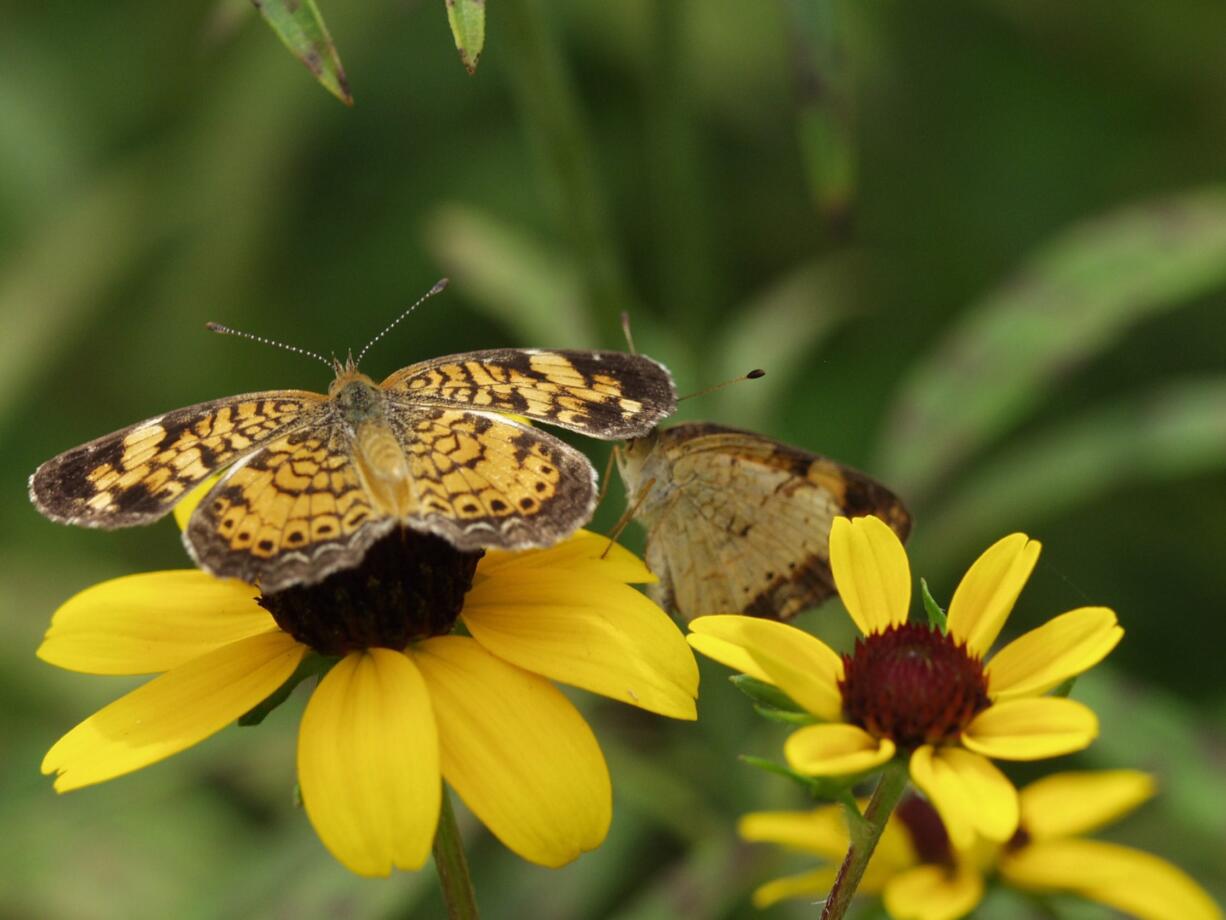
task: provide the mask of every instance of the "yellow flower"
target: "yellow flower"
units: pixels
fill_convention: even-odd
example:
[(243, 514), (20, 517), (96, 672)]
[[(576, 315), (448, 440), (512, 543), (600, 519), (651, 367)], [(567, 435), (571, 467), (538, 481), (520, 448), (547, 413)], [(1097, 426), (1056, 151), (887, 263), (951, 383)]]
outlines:
[[(49, 750), (42, 766), (62, 792), (107, 780), (159, 761), (207, 738), (268, 698), (289, 679), (312, 647), (339, 658), (311, 693), (300, 724), (297, 763), (304, 809), (326, 847), (353, 872), (373, 876), (420, 867), (431, 851), (444, 779), (503, 844), (527, 860), (553, 868), (602, 843), (611, 818), (611, 785), (602, 752), (584, 718), (551, 681), (559, 681), (673, 718), (694, 719), (698, 675), (693, 656), (671, 619), (630, 584), (652, 580), (643, 563), (618, 546), (606, 556), (607, 538), (582, 532), (552, 549), (488, 553), (466, 571), (450, 616), (427, 624), (425, 632), (406, 627), (398, 607), (349, 621), (326, 605), (296, 609), (272, 603), (302, 588), (260, 598), (255, 588), (193, 570), (156, 572), (109, 580), (77, 594), (59, 609), (37, 655), (58, 667), (99, 674), (160, 674), (74, 727)], [(412, 595), (425, 574), (444, 581), (445, 567), (403, 572), (404, 539), (389, 538), (402, 568), (383, 571), (379, 578), (406, 577), (395, 589)], [(458, 612), (468, 635), (450, 634)], [(359, 580), (365, 568), (340, 575)], [(436, 552), (458, 556), (447, 544)]]
[(1017, 791), (989, 759), (1034, 760), (1069, 753), (1086, 747), (1098, 733), (1094, 712), (1078, 702), (1043, 695), (1101, 661), (1123, 636), (1113, 611), (1099, 606), (1070, 610), (1010, 643), (984, 665), (982, 659), (995, 640), (1037, 560), (1040, 545), (1023, 534), (1008, 535), (986, 550), (964, 576), (949, 606), (947, 634), (907, 619), (912, 583), (906, 554), (894, 531), (872, 516), (854, 519), (836, 518), (830, 536), (830, 560), (838, 592), (863, 636), (852, 655), (841, 657), (817, 638), (786, 624), (737, 616), (708, 616), (692, 621), (689, 642), (703, 654), (781, 689), (821, 723), (800, 728), (786, 742), (785, 755), (792, 769), (813, 776), (850, 776), (878, 768), (899, 754), (908, 758), (911, 781), (933, 802), (956, 846), (968, 847), (976, 834), (1001, 843), (1011, 838), (1018, 824)]
[[(1108, 906), (1140, 920), (1222, 920), (1222, 912), (1205, 891), (1179, 868), (1151, 854), (1111, 843), (1082, 839), (1079, 835), (1098, 829), (1132, 811), (1154, 794), (1153, 778), (1133, 770), (1054, 774), (1020, 790), (1021, 824), (1013, 839), (1003, 845), (978, 839), (965, 849), (952, 848), (935, 811), (922, 798), (905, 798), (888, 823), (858, 891), (882, 896), (887, 913), (895, 920), (956, 920), (969, 914), (981, 901), (988, 879), (995, 875), (1008, 886), (1030, 892), (1073, 894)], [(840, 807), (824, 806), (813, 811), (756, 813), (742, 817), (740, 831), (745, 840), (774, 843), (822, 857), (830, 864), (812, 872), (768, 882), (756, 890), (753, 901), (761, 908), (787, 897), (821, 898), (830, 887), (849, 840)]]

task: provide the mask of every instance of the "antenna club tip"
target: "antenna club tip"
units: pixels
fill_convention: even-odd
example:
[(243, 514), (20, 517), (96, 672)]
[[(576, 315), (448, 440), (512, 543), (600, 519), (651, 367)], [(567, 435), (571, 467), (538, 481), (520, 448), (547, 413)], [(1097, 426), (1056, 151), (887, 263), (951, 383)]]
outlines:
[(439, 293), (448, 287), (450, 280), (448, 277), (440, 278), (431, 289), (429, 293), (432, 295)]
[(207, 321), (205, 324), (205, 328), (210, 331), (219, 333), (228, 331), (225, 326), (213, 321)]
[(764, 377), (766, 374), (766, 370), (758, 368), (752, 370), (746, 374), (746, 379), (758, 379)]

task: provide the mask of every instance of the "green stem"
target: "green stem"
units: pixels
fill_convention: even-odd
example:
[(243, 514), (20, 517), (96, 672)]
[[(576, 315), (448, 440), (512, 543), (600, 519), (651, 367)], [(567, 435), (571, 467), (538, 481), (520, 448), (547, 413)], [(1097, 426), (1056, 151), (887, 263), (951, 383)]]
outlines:
[(501, 0), (497, 6), (502, 28), (500, 38), (506, 51), (503, 59), (510, 73), (515, 100), (554, 189), (562, 232), (570, 239), (600, 335), (606, 344), (621, 341), (620, 312), (635, 310), (636, 300), (621, 264), (601, 190), (593, 147), (557, 40), (548, 18), (558, 13), (548, 12), (544, 0)]
[(851, 825), (851, 843), (825, 904), (820, 920), (842, 920), (854, 896), (874, 850), (889, 818), (906, 788), (908, 774), (905, 762), (890, 762), (883, 772), (861, 821)]
[(433, 847), (434, 860), (449, 920), (476, 920), (479, 916), (467, 862), (447, 787), (443, 784), (440, 815)]
[(654, 293), (683, 340), (691, 344), (695, 360), (695, 380), (707, 379), (703, 362), (710, 350), (704, 347), (720, 325), (710, 320), (711, 305), (720, 303), (719, 266), (710, 257), (710, 240), (706, 228), (712, 225), (704, 211), (700, 149), (695, 134), (688, 74), (693, 70), (687, 56), (687, 19), (694, 4), (681, 0), (657, 0), (651, 6), (651, 62), (643, 90), (648, 146), (647, 175), (655, 249), (657, 282)]

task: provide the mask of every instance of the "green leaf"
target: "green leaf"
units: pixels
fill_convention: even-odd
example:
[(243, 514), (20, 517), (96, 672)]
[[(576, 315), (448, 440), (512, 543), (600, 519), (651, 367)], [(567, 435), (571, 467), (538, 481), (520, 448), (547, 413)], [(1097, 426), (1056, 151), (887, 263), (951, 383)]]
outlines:
[(1001, 520), (1029, 528), (1123, 487), (1139, 482), (1177, 478), (1226, 469), (1226, 376), (1181, 382), (1103, 407), (1031, 436), (1027, 442), (976, 472), (926, 521), (923, 566), (941, 565), (958, 558), (998, 531)]
[(773, 709), (787, 712), (802, 713), (806, 711), (796, 703), (785, 693), (777, 687), (748, 675), (740, 674), (729, 678), (730, 682), (739, 690), (751, 699), (755, 703)]
[(335, 663), (337, 659), (312, 653), (306, 656), (288, 680), (277, 690), (238, 719), (238, 724), (243, 727), (258, 725), (274, 710), (287, 700), (294, 690), (302, 681), (325, 672)]
[(930, 625), (940, 630), (942, 634), (947, 633), (947, 619), (944, 611), (933, 598), (931, 594), (925, 579), (920, 578), (922, 600)]
[(311, 72), (322, 86), (349, 107), (353, 104), (345, 73), (336, 48), (314, 0), (252, 0), (254, 5), (287, 47)]
[(947, 480), (976, 452), (1018, 423), (1053, 390), (1062, 376), (1107, 350), (1133, 326), (1226, 282), (1226, 188), (1212, 187), (1135, 205), (1074, 226), (1041, 248), (1012, 279), (972, 307), (912, 374), (886, 428), (884, 461), (877, 466), (883, 478), (916, 501)]
[(485, 0), (445, 0), (448, 19), (458, 52), (462, 63), (470, 75), (475, 74), (485, 41)]
[(755, 704), (753, 708), (761, 716), (767, 720), (775, 723), (796, 726), (813, 724), (818, 721), (815, 717), (808, 713), (777, 709), (772, 707)]

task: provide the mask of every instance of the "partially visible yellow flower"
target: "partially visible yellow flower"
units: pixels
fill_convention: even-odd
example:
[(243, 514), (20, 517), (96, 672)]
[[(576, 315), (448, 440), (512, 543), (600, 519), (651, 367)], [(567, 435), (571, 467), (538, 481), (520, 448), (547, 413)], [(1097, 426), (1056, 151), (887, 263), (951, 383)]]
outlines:
[[(1139, 920), (1222, 920), (1222, 911), (1196, 882), (1175, 866), (1146, 852), (1077, 836), (1104, 826), (1132, 811), (1154, 793), (1152, 777), (1134, 770), (1054, 774), (1020, 790), (1022, 818), (1017, 835), (1004, 846), (978, 838), (967, 848), (952, 848), (934, 809), (924, 800), (908, 796), (891, 816), (858, 890), (862, 894), (880, 894), (892, 920), (957, 920), (970, 914), (982, 899), (988, 880), (995, 876), (1012, 888), (1043, 893), (1070, 893), (1109, 906)], [(746, 840), (774, 843), (822, 857), (828, 864), (812, 872), (768, 882), (755, 891), (754, 904), (763, 908), (785, 897), (821, 899), (829, 891), (849, 841), (840, 806), (824, 806), (812, 811), (759, 813), (743, 816), (739, 831)]]
[[(596, 534), (582, 533), (550, 549), (487, 553), (466, 575), (447, 617), (421, 626), (400, 621), (400, 606), (352, 623), (324, 604), (320, 618), (288, 626), (257, 604), (257, 589), (192, 570), (157, 572), (114, 579), (84, 590), (58, 609), (38, 655), (58, 667), (98, 674), (159, 674), (79, 724), (53, 746), (42, 763), (60, 793), (107, 780), (152, 764), (207, 738), (265, 700), (289, 679), (312, 646), (339, 659), (313, 690), (302, 718), (296, 759), (304, 809), (326, 847), (353, 872), (374, 876), (421, 866), (431, 851), (444, 779), (505, 846), (529, 861), (559, 867), (603, 842), (611, 817), (611, 786), (603, 755), (586, 721), (552, 681), (576, 686), (672, 718), (694, 719), (698, 676), (692, 654), (670, 618), (630, 584), (652, 580), (640, 560)], [(418, 591), (414, 570), (384, 570), (408, 580), (396, 590)], [(449, 634), (458, 611), (468, 635)], [(393, 535), (393, 551), (403, 553), (404, 541)], [(439, 577), (441, 563), (421, 574)]]
[(1223, 912), (1203, 888), (1178, 867), (1152, 854), (1117, 844), (1081, 837), (1127, 815), (1155, 793), (1153, 777), (1137, 771), (1124, 770), (1057, 774), (1038, 780), (1020, 791), (1021, 821), (1018, 835), (999, 854), (998, 873), (1011, 887), (1038, 892), (1069, 892), (1110, 907), (1141, 920), (1222, 920)]
[(907, 623), (912, 580), (904, 548), (895, 533), (879, 519), (871, 517), (835, 518), (830, 537), (830, 559), (836, 587), (862, 636), (852, 654), (842, 657), (812, 635), (785, 624), (737, 616), (708, 616), (691, 621), (689, 641), (696, 650), (784, 691), (822, 723), (799, 728), (786, 740), (785, 755), (793, 770), (812, 776), (849, 776), (872, 770), (900, 755), (908, 758), (910, 778), (935, 805), (956, 847), (968, 847), (977, 834), (1000, 843), (1010, 839), (1018, 825), (1017, 791), (989, 759), (1036, 760), (1086, 748), (1099, 731), (1095, 714), (1081, 703), (1044, 694), (1101, 661), (1123, 636), (1113, 611), (1103, 607), (1083, 607), (1063, 614), (1008, 644), (984, 666), (983, 662), (1037, 561), (1040, 545), (1019, 532), (1002, 539), (985, 551), (964, 576), (950, 603), (947, 634), (920, 623)]

